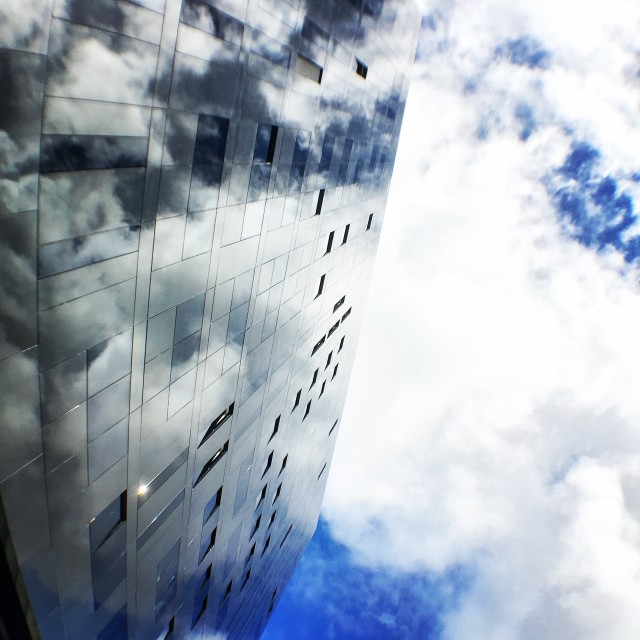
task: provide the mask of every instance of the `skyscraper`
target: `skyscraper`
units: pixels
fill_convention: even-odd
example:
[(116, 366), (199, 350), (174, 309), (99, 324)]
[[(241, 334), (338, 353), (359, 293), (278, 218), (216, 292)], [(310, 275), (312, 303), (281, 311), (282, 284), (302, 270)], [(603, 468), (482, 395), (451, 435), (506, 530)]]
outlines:
[(11, 639), (31, 636), (52, 639), (258, 638), (314, 530), (334, 446), (380, 230), (419, 28), (418, 13), (410, 0), (5, 0), (0, 7), (0, 290), (0, 524), (4, 553), (0, 554), (2, 632)]

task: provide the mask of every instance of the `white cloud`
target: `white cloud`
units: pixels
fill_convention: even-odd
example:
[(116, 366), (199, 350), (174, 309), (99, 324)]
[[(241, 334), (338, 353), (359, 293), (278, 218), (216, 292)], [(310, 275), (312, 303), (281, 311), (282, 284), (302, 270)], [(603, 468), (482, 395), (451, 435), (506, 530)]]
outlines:
[[(618, 254), (599, 255), (563, 237), (541, 179), (562, 164), (574, 140), (587, 139), (602, 151), (603, 174), (636, 172), (640, 113), (637, 108), (640, 84), (630, 71), (637, 60), (633, 29), (640, 19), (640, 7), (628, 2), (579, 5), (571, 1), (530, 3), (496, 0), (481, 5), (464, 1), (442, 7), (438, 36), (412, 90), (369, 306), (324, 506), (334, 534), (368, 564), (442, 572), (460, 564), (472, 567), (476, 577), (464, 599), (445, 619), (445, 638), (630, 640), (640, 634), (640, 501), (635, 494), (640, 478), (640, 340), (640, 301), (637, 272), (620, 273), (622, 261)], [(496, 46), (523, 34), (538, 39), (552, 55), (548, 70), (533, 70), (493, 59)], [(522, 100), (534, 106), (538, 129), (522, 143), (513, 108)], [(483, 122), (489, 134), (480, 142), (475, 135)], [(463, 92), (472, 79), (476, 90)]]

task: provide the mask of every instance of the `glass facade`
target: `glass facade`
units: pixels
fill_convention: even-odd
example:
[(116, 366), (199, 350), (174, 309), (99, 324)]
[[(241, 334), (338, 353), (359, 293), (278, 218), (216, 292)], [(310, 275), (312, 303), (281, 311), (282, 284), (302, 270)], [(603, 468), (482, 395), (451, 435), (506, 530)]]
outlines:
[(329, 469), (381, 227), (420, 23), (412, 0), (6, 0), (0, 6), (0, 426), (0, 580), (8, 595), (0, 606), (0, 636), (52, 639), (195, 638), (257, 639), (314, 530)]

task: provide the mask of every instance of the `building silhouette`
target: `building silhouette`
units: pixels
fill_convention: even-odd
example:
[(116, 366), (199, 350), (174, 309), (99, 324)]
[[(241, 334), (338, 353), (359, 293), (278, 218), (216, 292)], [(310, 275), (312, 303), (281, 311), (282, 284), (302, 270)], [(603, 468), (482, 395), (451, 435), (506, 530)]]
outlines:
[(55, 639), (258, 638), (314, 530), (336, 438), (384, 211), (419, 28), (419, 15), (409, 0), (6, 0), (0, 7), (0, 350), (0, 528), (4, 553), (0, 554), (1, 637)]

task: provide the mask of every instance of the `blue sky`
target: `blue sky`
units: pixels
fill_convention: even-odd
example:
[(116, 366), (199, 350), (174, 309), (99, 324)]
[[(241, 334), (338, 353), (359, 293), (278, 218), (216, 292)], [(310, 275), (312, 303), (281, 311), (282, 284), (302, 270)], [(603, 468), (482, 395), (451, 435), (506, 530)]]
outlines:
[(265, 638), (363, 639), (636, 640), (640, 635), (640, 393), (636, 390), (640, 374), (640, 226), (636, 215), (640, 191), (640, 75), (640, 3), (628, 0), (588, 3), (571, 0), (436, 0), (425, 3), (424, 36), (410, 96), (368, 309), (318, 531), (269, 626)]

